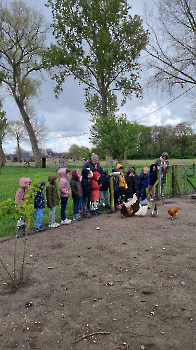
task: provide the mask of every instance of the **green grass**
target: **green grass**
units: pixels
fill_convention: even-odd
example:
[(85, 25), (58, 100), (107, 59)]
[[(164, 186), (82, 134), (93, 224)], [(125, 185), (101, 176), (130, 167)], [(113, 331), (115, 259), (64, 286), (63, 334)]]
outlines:
[[(57, 173), (56, 169), (46, 168), (45, 169), (39, 168), (35, 168), (31, 166), (27, 168), (15, 165), (16, 166), (6, 166), (1, 169), (0, 178), (0, 202), (9, 199), (15, 199), (16, 192), (19, 188), (19, 179), (22, 177), (30, 177), (32, 181), (35, 180), (35, 176), (38, 175), (42, 181), (46, 181), (46, 187), (48, 184), (48, 175), (51, 173)], [(7, 215), (0, 220), (0, 236), (4, 236), (14, 234), (16, 231), (16, 221), (10, 219), (10, 215)], [(135, 160), (133, 161), (129, 161), (124, 170), (124, 174), (126, 174), (127, 170), (130, 166), (136, 166), (136, 173), (139, 175), (143, 168), (145, 166), (149, 167), (154, 160), (146, 160), (140, 161)], [(196, 160), (192, 159), (190, 160), (171, 160), (169, 164), (182, 164), (182, 163), (187, 165), (187, 172), (188, 174), (192, 172), (192, 164)], [(69, 198), (66, 210), (66, 216), (71, 219), (73, 218), (73, 201), (71, 196)], [(178, 181), (181, 193), (184, 191), (184, 180), (182, 179), (182, 175), (184, 168), (184, 166), (179, 167)], [(71, 172), (74, 169), (78, 168), (82, 171), (83, 162), (70, 162), (68, 166)], [(44, 211), (44, 217), (42, 223), (43, 226), (47, 226), (49, 222), (49, 208), (46, 207)], [(171, 195), (171, 184), (170, 179), (165, 186), (166, 195)], [(60, 206), (58, 204), (56, 214), (56, 221), (59, 222), (61, 221), (60, 212)], [(112, 168), (107, 168), (106, 161), (100, 161), (101, 165), (109, 172), (111, 172)], [(192, 183), (196, 186), (196, 177), (191, 177), (190, 179)], [(193, 190), (190, 184), (187, 183), (187, 191)], [(32, 217), (32, 228), (34, 222)], [(45, 195), (45, 189), (44, 192)]]

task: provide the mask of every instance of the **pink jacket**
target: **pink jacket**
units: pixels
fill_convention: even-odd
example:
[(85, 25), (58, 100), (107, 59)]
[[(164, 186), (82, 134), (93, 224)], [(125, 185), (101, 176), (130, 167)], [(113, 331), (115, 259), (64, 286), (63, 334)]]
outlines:
[(26, 195), (26, 190), (29, 186), (29, 182), (30, 184), (31, 182), (30, 178), (28, 178), (22, 177), (22, 179), (21, 177), (19, 181), (20, 189), (16, 192), (15, 201), (16, 201), (20, 204), (23, 204), (25, 199), (24, 200), (25, 193)]
[(96, 172), (95, 173), (94, 171), (93, 176), (91, 180), (91, 201), (99, 200), (100, 196), (99, 190), (101, 186), (99, 185), (98, 184), (97, 179), (100, 175), (100, 173)]
[(60, 194), (61, 197), (69, 197), (71, 194), (70, 187), (68, 181), (66, 177), (66, 168), (63, 168), (59, 169), (58, 173), (60, 177), (61, 177), (59, 186)]

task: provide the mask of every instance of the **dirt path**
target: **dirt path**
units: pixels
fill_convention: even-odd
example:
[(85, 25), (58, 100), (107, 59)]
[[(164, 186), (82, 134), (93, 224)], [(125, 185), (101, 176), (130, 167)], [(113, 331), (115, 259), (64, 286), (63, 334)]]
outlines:
[[(147, 216), (122, 219), (119, 212), (114, 214), (105, 213), (100, 216), (73, 223), (68, 226), (48, 230), (28, 237), (28, 247), (26, 259), (26, 271), (30, 281), (15, 293), (10, 292), (4, 282), (5, 273), (0, 266), (0, 301), (1, 305), (0, 320), (0, 350), (20, 349), (67, 350), (73, 349), (80, 350), (92, 349), (101, 350), (129, 349), (134, 350), (192, 350), (196, 349), (196, 239), (196, 200), (188, 197), (165, 199), (158, 203), (158, 217), (152, 217), (149, 209)], [(14, 239), (0, 242), (1, 255), (9, 268), (13, 266)], [(167, 207), (178, 205), (179, 215), (172, 221), (168, 214)], [(24, 237), (17, 240), (18, 253), (20, 257), (23, 250)], [(16, 261), (21, 262), (19, 256)]]

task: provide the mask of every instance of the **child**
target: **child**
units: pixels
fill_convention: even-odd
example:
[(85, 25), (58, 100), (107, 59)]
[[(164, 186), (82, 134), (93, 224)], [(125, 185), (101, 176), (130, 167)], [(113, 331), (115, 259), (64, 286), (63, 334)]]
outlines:
[(61, 168), (58, 172), (59, 176), (61, 177), (60, 182), (59, 188), (60, 192), (61, 204), (61, 224), (70, 224), (71, 222), (66, 216), (65, 212), (68, 200), (68, 198), (71, 194), (70, 188), (69, 186), (68, 179), (70, 172), (70, 170), (65, 168)]
[(149, 180), (148, 168), (146, 167), (145, 166), (142, 172), (141, 172), (139, 176), (138, 183), (139, 196), (141, 196), (141, 200), (144, 200), (146, 197), (146, 189), (148, 186), (148, 178)]
[(121, 174), (119, 176), (119, 198), (121, 204), (125, 199), (125, 193), (128, 187), (127, 186), (123, 172), (124, 169), (122, 165), (121, 164), (117, 164), (116, 168), (118, 169), (117, 172), (118, 170)]
[[(24, 198), (31, 183), (31, 179), (29, 178), (21, 177), (19, 181), (20, 189), (16, 192), (15, 201), (19, 203), (19, 204), (23, 204), (25, 200), (25, 198)], [(18, 233), (21, 235), (25, 235), (25, 223), (21, 216), (21, 218), (17, 221)]]
[(152, 201), (155, 196), (155, 187), (151, 193), (151, 191), (154, 185), (157, 180), (157, 165), (153, 164), (150, 165), (149, 180), (148, 191), (150, 194), (149, 199), (150, 197), (150, 201), (151, 199)]
[[(115, 210), (118, 210), (119, 208), (118, 203), (119, 205), (119, 175), (115, 175), (113, 176), (114, 192), (114, 206)], [(118, 172), (120, 171), (116, 168), (111, 170), (113, 171), (111, 172)], [(111, 188), (110, 190), (110, 204), (111, 202)]]
[[(102, 207), (104, 206), (109, 207), (108, 204), (108, 190), (110, 186), (110, 179), (105, 169), (102, 169), (101, 172), (101, 179), (100, 184), (102, 185), (100, 189), (100, 206)], [(105, 198), (105, 202), (104, 204), (104, 200)]]
[(59, 224), (55, 222), (55, 217), (56, 207), (59, 203), (59, 198), (57, 189), (58, 175), (54, 174), (50, 174), (48, 177), (49, 184), (46, 189), (47, 205), (50, 209), (51, 213), (50, 214), (50, 223), (48, 227), (56, 228), (56, 227), (60, 226)]
[(80, 178), (80, 173), (79, 169), (74, 169), (72, 172), (72, 177), (70, 181), (70, 183), (72, 194), (73, 201), (74, 207), (73, 205), (74, 216), (73, 220), (77, 220), (78, 221), (82, 220), (82, 218), (79, 213), (79, 207), (80, 201), (82, 197), (83, 193), (82, 192), (82, 188)]
[(41, 182), (40, 184), (40, 188), (37, 192), (34, 199), (34, 206), (35, 210), (34, 217), (34, 227), (36, 231), (41, 231), (45, 228), (43, 227), (41, 227), (41, 225), (43, 217), (43, 210), (45, 207), (45, 200), (44, 196), (43, 191), (45, 184), (45, 182)]
[(92, 216), (91, 215), (88, 211), (87, 208), (88, 208), (88, 204), (90, 199), (91, 189), (90, 180), (91, 176), (92, 178), (90, 169), (86, 168), (85, 167), (82, 171), (82, 178), (81, 182), (83, 194), (83, 216), (84, 218), (88, 218)]
[(95, 171), (91, 180), (91, 199), (92, 215), (100, 215), (100, 213), (98, 209), (98, 205), (100, 196), (99, 188), (100, 190), (101, 185), (98, 184), (98, 180), (101, 174)]
[(126, 202), (129, 198), (133, 198), (133, 196), (135, 193), (137, 194), (135, 178), (135, 170), (132, 166), (130, 169), (129, 167), (127, 174), (125, 175), (125, 179), (127, 186), (126, 193), (125, 191), (126, 198)]

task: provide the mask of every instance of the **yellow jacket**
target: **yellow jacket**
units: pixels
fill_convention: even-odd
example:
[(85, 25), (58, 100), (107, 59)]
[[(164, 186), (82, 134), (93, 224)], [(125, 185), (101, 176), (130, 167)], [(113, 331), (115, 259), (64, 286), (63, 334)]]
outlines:
[[(124, 188), (127, 189), (128, 187), (126, 182), (125, 179), (124, 175), (122, 170), (121, 169), (119, 170), (121, 174), (119, 176), (119, 186), (120, 188)], [(118, 169), (124, 166), (121, 165), (123, 164), (117, 164), (116, 168)]]

